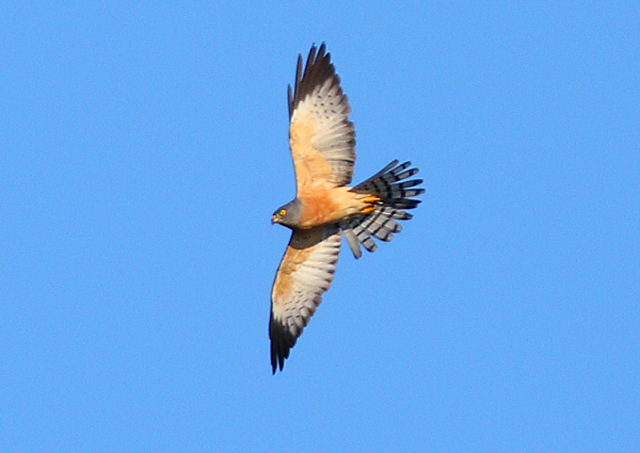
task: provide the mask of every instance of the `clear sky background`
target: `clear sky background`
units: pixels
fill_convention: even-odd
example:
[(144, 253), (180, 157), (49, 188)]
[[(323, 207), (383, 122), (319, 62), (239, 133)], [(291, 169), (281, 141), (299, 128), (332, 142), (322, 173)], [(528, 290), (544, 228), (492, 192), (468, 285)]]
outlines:
[[(636, 2), (213, 2), (29, 2), (8, 0), (0, 8), (0, 451), (450, 451), (531, 452), (640, 451), (640, 5)], [(334, 284), (281, 373), (271, 376), (267, 330), (272, 279), (289, 237), (287, 229), (269, 224), (271, 212), (294, 196), (294, 177), (288, 149), (286, 87), (294, 79), (296, 56), (325, 41), (352, 105), (357, 138), (356, 182), (366, 178), (395, 158), (414, 161), (425, 180), (423, 202), (401, 234), (357, 262), (344, 246)]]

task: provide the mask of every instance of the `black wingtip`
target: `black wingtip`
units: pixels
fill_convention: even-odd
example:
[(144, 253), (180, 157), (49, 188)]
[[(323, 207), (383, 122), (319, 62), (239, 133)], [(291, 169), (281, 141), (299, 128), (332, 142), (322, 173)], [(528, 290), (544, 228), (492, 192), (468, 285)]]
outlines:
[(278, 369), (282, 371), (284, 367), (285, 361), (289, 356), (291, 348), (295, 345), (297, 338), (291, 334), (278, 322), (272, 316), (269, 325), (269, 337), (271, 341), (270, 349), (271, 357), (272, 374), (275, 374)]
[(279, 354), (276, 346), (272, 339), (271, 346), (271, 359), (272, 373), (274, 376), (279, 367), (282, 372), (284, 365), (284, 361), (285, 359), (283, 355)]
[[(278, 366), (277, 361), (273, 361), (272, 359), (272, 375), (275, 375), (278, 368)], [(280, 371), (282, 371), (283, 367), (282, 363), (280, 366)]]
[(272, 341), (271, 353), (271, 357), (272, 375), (275, 375), (278, 368), (281, 372), (284, 367), (284, 363), (289, 354), (288, 349), (285, 354), (278, 353)]
[(331, 57), (330, 53), (326, 52), (326, 46), (324, 42), (317, 48), (315, 43), (311, 46), (305, 63), (301, 54), (298, 55), (295, 83), (294, 83), (291, 96), (288, 96), (289, 112), (290, 118), (301, 100), (303, 100), (313, 89), (318, 84), (332, 77), (339, 83), (339, 79), (335, 73), (335, 69), (331, 61)]

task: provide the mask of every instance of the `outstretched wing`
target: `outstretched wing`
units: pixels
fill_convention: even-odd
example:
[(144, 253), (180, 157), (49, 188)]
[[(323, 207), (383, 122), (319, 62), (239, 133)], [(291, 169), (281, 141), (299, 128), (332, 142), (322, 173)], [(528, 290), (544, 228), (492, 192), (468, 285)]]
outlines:
[(269, 333), (271, 341), (271, 361), (273, 374), (278, 367), (282, 370), (286, 358), (320, 303), (322, 294), (328, 290), (333, 280), (340, 248), (341, 236), (336, 226), (324, 226), (313, 229), (294, 231), (276, 275), (272, 291), (272, 300)]
[(351, 181), (355, 159), (355, 135), (353, 123), (347, 118), (351, 111), (348, 101), (340, 86), (340, 80), (330, 59), (330, 54), (326, 53), (324, 43), (318, 50), (314, 45), (310, 50), (304, 70), (301, 55), (298, 59), (294, 91), (289, 85), (288, 96), (290, 123), (290, 145), (296, 176), (298, 194), (315, 190), (346, 185)]

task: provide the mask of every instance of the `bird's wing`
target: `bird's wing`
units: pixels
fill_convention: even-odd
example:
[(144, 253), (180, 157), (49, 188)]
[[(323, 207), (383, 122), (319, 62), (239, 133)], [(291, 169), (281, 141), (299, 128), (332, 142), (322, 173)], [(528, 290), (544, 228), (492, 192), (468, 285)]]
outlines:
[(322, 300), (321, 295), (328, 290), (333, 280), (340, 248), (341, 236), (336, 226), (324, 226), (308, 230), (298, 230), (294, 231), (277, 272), (273, 286), (269, 334), (271, 341), (271, 361), (274, 374), (278, 367), (282, 370), (285, 359), (289, 357), (289, 353)]
[(288, 96), (290, 123), (289, 138), (296, 176), (298, 194), (318, 189), (342, 186), (348, 184), (352, 178), (355, 159), (355, 135), (353, 123), (347, 118), (351, 111), (348, 101), (340, 86), (340, 80), (330, 59), (330, 55), (326, 51), (323, 43), (318, 50), (314, 45), (310, 50), (304, 70), (301, 55), (298, 59), (294, 89), (289, 85)]

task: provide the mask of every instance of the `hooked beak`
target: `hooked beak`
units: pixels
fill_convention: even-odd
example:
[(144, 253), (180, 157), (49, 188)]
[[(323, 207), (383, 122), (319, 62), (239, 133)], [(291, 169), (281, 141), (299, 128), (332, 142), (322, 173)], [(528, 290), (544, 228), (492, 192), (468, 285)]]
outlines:
[(275, 213), (273, 216), (272, 214), (271, 223), (273, 224), (277, 223), (277, 217)]

